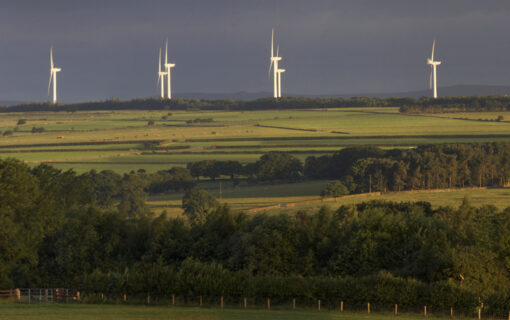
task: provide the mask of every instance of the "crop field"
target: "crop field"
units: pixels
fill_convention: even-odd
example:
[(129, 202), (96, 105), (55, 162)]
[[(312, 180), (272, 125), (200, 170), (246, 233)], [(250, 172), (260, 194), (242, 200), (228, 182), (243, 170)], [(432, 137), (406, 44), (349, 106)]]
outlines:
[[(165, 169), (174, 166), (184, 166), (187, 162), (207, 159), (238, 160), (244, 163), (256, 161), (263, 153), (275, 150), (288, 152), (302, 159), (310, 155), (330, 154), (346, 146), (359, 145), (376, 145), (386, 148), (396, 147), (407, 148), (422, 144), (449, 142), (465, 142), (510, 141), (510, 121), (479, 121), (475, 119), (492, 119), (500, 115), (510, 120), (510, 113), (484, 114), (406, 115), (398, 113), (398, 108), (359, 108), (308, 110), (256, 111), (123, 111), (3, 113), (0, 122), (0, 156), (21, 159), (32, 165), (46, 162), (63, 169), (72, 169), (79, 171), (111, 169), (120, 173), (143, 168), (149, 172)], [(32, 133), (33, 128), (43, 128), (43, 132)]]
[[(113, 305), (35, 305), (1, 304), (0, 319), (14, 320), (19, 319), (28, 320), (32, 319), (45, 320), (75, 319), (80, 320), (107, 320), (134, 319), (138, 320), (147, 319), (155, 320), (160, 319), (172, 319), (203, 320), (207, 319), (230, 320), (238, 319), (297, 320), (324, 320), (328, 319), (345, 320), (387, 320), (396, 318), (391, 312), (383, 313), (374, 313), (368, 314), (360, 312), (342, 312), (330, 310), (317, 311), (307, 310), (273, 310), (269, 311), (261, 309), (230, 309), (186, 307), (140, 306)], [(422, 319), (424, 315), (414, 314), (399, 314), (398, 318), (402, 320), (413, 320)], [(434, 318), (439, 320), (448, 318), (431, 314)]]

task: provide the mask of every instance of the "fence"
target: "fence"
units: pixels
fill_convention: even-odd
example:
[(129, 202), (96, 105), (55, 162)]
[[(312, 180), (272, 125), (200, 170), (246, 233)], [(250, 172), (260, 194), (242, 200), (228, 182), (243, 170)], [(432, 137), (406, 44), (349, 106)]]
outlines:
[(18, 301), (18, 302), (31, 304), (36, 303), (42, 303), (57, 302), (61, 303), (78, 302), (80, 301), (80, 292), (78, 291), (66, 288), (18, 288), (16, 289), (4, 290), (0, 290), (0, 299), (6, 299)]

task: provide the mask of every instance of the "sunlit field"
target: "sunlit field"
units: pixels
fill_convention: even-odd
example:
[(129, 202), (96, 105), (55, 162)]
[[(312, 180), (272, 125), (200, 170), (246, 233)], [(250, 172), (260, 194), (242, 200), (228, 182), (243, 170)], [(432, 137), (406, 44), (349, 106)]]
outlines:
[[(0, 130), (4, 135), (0, 136), (0, 156), (17, 158), (32, 164), (48, 162), (61, 169), (73, 169), (79, 172), (108, 169), (121, 173), (141, 169), (152, 172), (175, 166), (185, 166), (187, 162), (207, 159), (228, 160), (238, 160), (244, 163), (256, 161), (263, 153), (276, 150), (288, 152), (303, 160), (308, 156), (328, 154), (347, 146), (371, 144), (387, 148), (395, 147), (408, 148), (427, 143), (510, 141), (510, 123), (503, 121), (475, 121), (467, 119), (496, 118), (496, 114), (489, 114), (405, 115), (399, 113), (397, 108), (348, 108), (344, 109), (227, 112), (223, 111), (121, 111), (14, 113), (3, 114), (0, 123)], [(40, 133), (32, 133), (33, 127), (45, 129)]]

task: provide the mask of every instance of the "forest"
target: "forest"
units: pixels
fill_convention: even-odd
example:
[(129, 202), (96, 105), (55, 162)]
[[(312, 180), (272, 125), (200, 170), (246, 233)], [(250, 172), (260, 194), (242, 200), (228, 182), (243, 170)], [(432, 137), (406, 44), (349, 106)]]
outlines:
[[(61, 171), (45, 164), (31, 168), (17, 159), (0, 159), (0, 288), (29, 287), (66, 287), (79, 289), (85, 294), (103, 293), (113, 297), (124, 294), (156, 297), (175, 294), (186, 299), (201, 295), (214, 299), (221, 295), (233, 300), (245, 296), (261, 301), (269, 297), (276, 303), (295, 298), (303, 304), (312, 304), (318, 297), (325, 302), (341, 298), (350, 305), (361, 306), (368, 301), (380, 306), (397, 303), (405, 308), (421, 308), (424, 304), (445, 309), (451, 307), (471, 313), (482, 301), (491, 314), (505, 315), (510, 307), (510, 209), (499, 210), (492, 206), (472, 207), (467, 198), (459, 208), (443, 207), (434, 209), (427, 203), (366, 202), (333, 210), (326, 207), (316, 211), (300, 211), (295, 214), (247, 214), (236, 212), (222, 204), (204, 190), (193, 188), (197, 176), (183, 167), (148, 175), (142, 171), (120, 176), (108, 171), (77, 174), (72, 171)], [(480, 165), (484, 168), (482, 182), (499, 184), (510, 144), (427, 146), (404, 152), (394, 150), (384, 151), (374, 148), (355, 149), (319, 160), (332, 166), (315, 174), (327, 172), (354, 182), (355, 190), (364, 191), (366, 180), (358, 181), (371, 167), (381, 166), (381, 176), (402, 171), (390, 169), (397, 164), (410, 172), (423, 167), (417, 187), (434, 187), (479, 184)], [(187, 190), (183, 199), (184, 216), (175, 218), (152, 214), (145, 204), (146, 192), (163, 192), (169, 190)], [(257, 168), (255, 177), (277, 181), (304, 177), (284, 174), (269, 164), (279, 163), (295, 169), (296, 174), (310, 172), (311, 159), (303, 166), (285, 154), (268, 154), (252, 166)], [(373, 188), (409, 188), (416, 177), (381, 181), (373, 171)]]
[(204, 110), (270, 110), (303, 109), (340, 108), (369, 107), (400, 107), (400, 113), (427, 113), (460, 112), (501, 111), (510, 111), (510, 96), (469, 96), (467, 97), (445, 97), (434, 99), (429, 97), (415, 98), (378, 98), (374, 97), (328, 98), (287, 97), (276, 99), (268, 97), (249, 101), (241, 100), (184, 99), (178, 98), (168, 100), (157, 98), (151, 98), (127, 100), (113, 99), (101, 101), (95, 101), (54, 105), (47, 102), (34, 102), (11, 106), (0, 106), (0, 112), (16, 112), (65, 111), (69, 112), (82, 111), (113, 110), (187, 110), (191, 111)]

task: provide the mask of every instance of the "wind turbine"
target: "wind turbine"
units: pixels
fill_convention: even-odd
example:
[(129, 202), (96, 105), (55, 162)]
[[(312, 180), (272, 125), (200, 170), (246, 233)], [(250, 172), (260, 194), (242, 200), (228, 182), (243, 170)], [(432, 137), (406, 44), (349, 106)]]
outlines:
[(278, 92), (279, 92), (278, 87), (278, 61), (282, 60), (282, 58), (278, 56), (278, 51), (276, 56), (274, 56), (274, 29), (272, 29), (271, 47), (270, 66), (268, 73), (268, 77), (270, 75), (271, 69), (274, 64), (273, 73), (273, 95), (274, 99), (279, 97)]
[[(276, 71), (278, 80), (278, 97), (281, 98), (281, 74), (285, 72), (287, 70), (278, 68)], [(279, 54), (279, 46), (277, 46), (277, 51), (276, 55), (278, 58)]]
[(61, 71), (63, 69), (54, 67), (53, 57), (52, 46), (50, 49), (50, 76), (48, 88), (48, 95), (50, 94), (50, 90), (52, 79), (53, 81), (53, 104), (57, 104), (57, 73)]
[(437, 72), (436, 67), (441, 64), (441, 61), (434, 61), (435, 39), (433, 42), (431, 57), (427, 59), (427, 64), (431, 66), (431, 71), (430, 75), (429, 84), (430, 89), (433, 89), (433, 98), (437, 100)]
[(159, 54), (159, 59), (158, 74), (158, 78), (157, 85), (160, 86), (161, 90), (161, 99), (164, 99), (164, 85), (165, 77), (167, 74), (164, 69), (162, 71), (161, 66), (161, 49), (160, 47)]
[(175, 64), (173, 63), (168, 63), (168, 37), (166, 40), (165, 60), (165, 67), (167, 74), (167, 98), (170, 99), (171, 99), (171, 68), (175, 67)]

